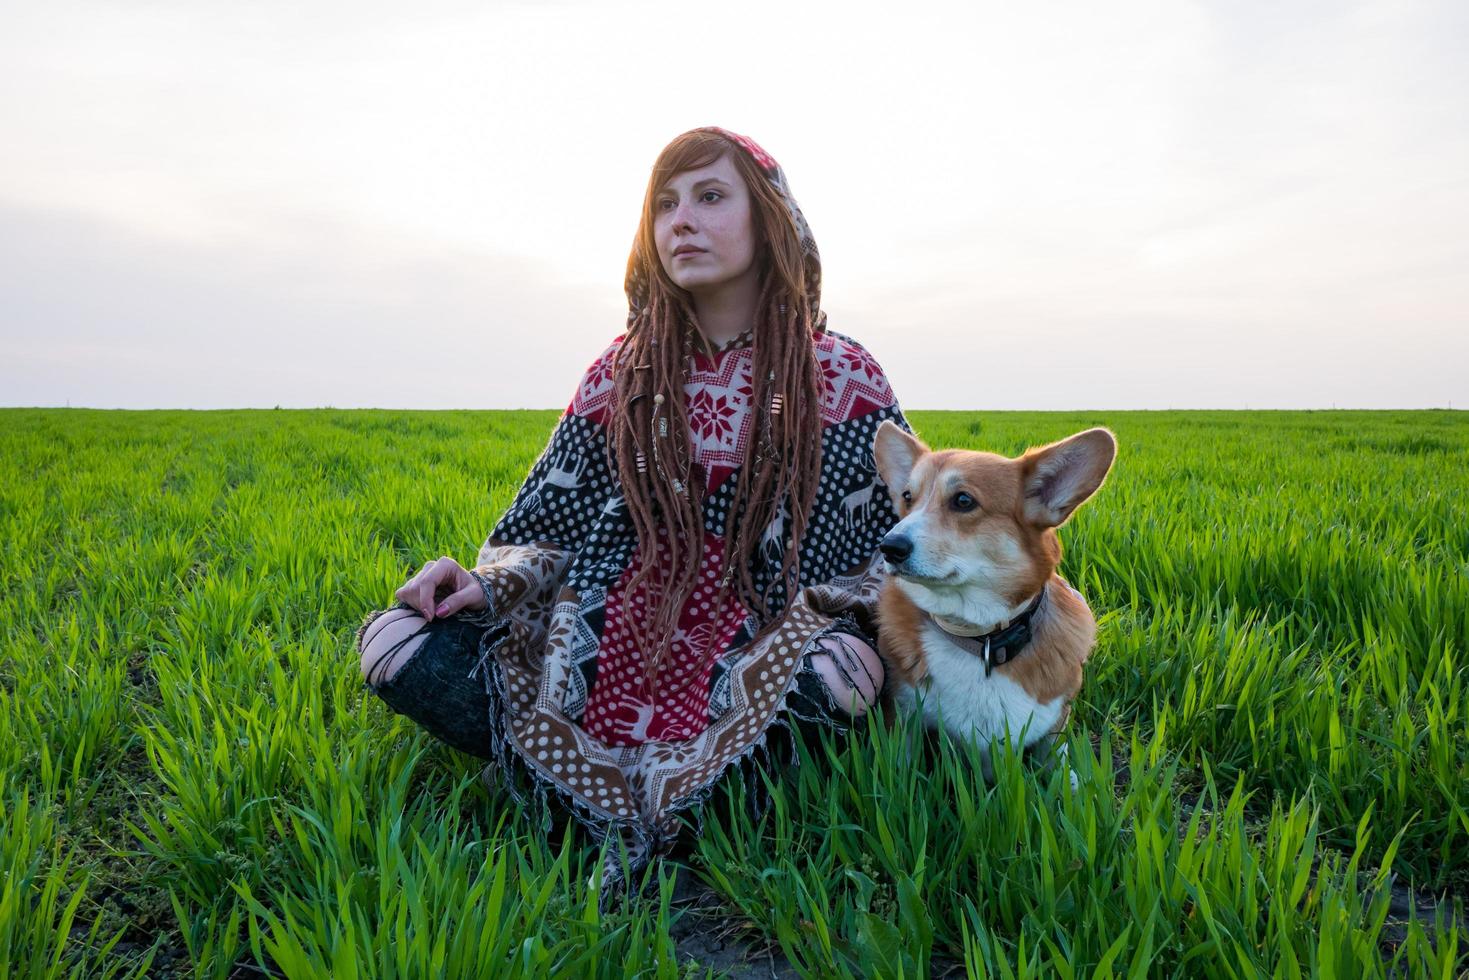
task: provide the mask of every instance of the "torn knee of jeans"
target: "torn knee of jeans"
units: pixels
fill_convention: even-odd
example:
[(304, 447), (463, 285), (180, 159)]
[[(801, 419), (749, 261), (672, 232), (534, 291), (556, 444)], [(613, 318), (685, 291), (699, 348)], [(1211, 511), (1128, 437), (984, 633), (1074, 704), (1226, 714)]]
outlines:
[(362, 670), (365, 681), (374, 688), (379, 688), (392, 682), (421, 652), (426, 643), (420, 643), (413, 653), (391, 676), (387, 676), (387, 670), (394, 658), (407, 644), (428, 633), (432, 627), (432, 622), (425, 620), (420, 625), (418, 629), (405, 636), (377, 655), (371, 664), (367, 664), (366, 651), (363, 651), (363, 659)]
[[(850, 633), (830, 632), (821, 640), (833, 639), (834, 643), (821, 643), (819, 650), (813, 652), (813, 668), (821, 679), (831, 705), (850, 715), (863, 713), (875, 703), (882, 688), (881, 663), (871, 663), (854, 645)], [(822, 661), (814, 661), (816, 655), (822, 655), (835, 671), (845, 689), (839, 692), (832, 690), (831, 678), (821, 668)]]
[(372, 611), (367, 614), (355, 634), (356, 647), (360, 653), (364, 645), (364, 638), (371, 626), (384, 616), (397, 610), (406, 610), (418, 614), (417, 610), (400, 601), (389, 607)]

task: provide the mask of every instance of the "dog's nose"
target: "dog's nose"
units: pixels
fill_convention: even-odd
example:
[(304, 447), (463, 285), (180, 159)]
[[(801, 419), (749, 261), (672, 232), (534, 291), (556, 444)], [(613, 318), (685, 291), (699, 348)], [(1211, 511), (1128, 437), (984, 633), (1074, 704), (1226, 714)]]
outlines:
[(894, 564), (900, 564), (908, 558), (913, 552), (913, 543), (907, 536), (889, 534), (880, 542), (880, 549), (885, 558)]

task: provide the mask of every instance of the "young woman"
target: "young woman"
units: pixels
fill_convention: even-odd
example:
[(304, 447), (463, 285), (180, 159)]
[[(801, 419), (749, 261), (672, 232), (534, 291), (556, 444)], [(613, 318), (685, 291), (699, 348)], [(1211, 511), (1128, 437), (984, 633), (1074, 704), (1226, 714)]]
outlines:
[(485, 772), (518, 795), (525, 786), (560, 799), (594, 831), (621, 831), (635, 869), (675, 839), (679, 813), (703, 799), (731, 765), (760, 756), (771, 731), (818, 723), (843, 731), (875, 701), (882, 682), (874, 616), (882, 566), (878, 543), (897, 518), (872, 459), (873, 432), (884, 418), (908, 428), (880, 366), (859, 343), (825, 328), (818, 251), (779, 165), (752, 140), (715, 126), (682, 133), (655, 162), (625, 279), (629, 310), (626, 331), (592, 362), (529, 476), (468, 570), (448, 556), (428, 563), (397, 591), (395, 607), (370, 614), (357, 636), (365, 682), (391, 707), (460, 749), (491, 760)]

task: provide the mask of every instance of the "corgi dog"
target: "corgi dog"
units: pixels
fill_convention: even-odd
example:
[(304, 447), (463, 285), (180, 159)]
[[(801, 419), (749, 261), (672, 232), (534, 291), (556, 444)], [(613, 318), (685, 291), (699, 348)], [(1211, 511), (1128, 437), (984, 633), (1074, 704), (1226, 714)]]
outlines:
[(1014, 458), (979, 451), (934, 450), (887, 419), (874, 434), (874, 461), (901, 518), (880, 543), (887, 575), (878, 604), (879, 648), (887, 667), (881, 699), (887, 718), (920, 710), (928, 729), (942, 728), (980, 745), (985, 780), (992, 781), (991, 739), (1004, 739), (1033, 757), (1047, 761), (1082, 683), (1083, 666), (1096, 640), (1096, 622), (1084, 598), (1055, 572), (1062, 555), (1056, 529), (1101, 486), (1116, 456), (1117, 441), (1109, 429), (1093, 428)]

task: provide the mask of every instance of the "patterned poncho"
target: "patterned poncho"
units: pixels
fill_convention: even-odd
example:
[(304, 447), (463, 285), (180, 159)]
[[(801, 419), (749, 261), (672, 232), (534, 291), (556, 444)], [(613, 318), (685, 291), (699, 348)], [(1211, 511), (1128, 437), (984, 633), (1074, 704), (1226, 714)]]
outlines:
[[(824, 376), (822, 463), (817, 499), (800, 549), (801, 591), (789, 605), (773, 589), (781, 625), (754, 642), (762, 622), (731, 593), (720, 610), (712, 608), (725, 543), (723, 532), (750, 429), (751, 347), (742, 336), (710, 358), (698, 354), (685, 386), (695, 459), (707, 474), (702, 585), (684, 605), (666, 672), (678, 690), (670, 700), (646, 695), (641, 651), (631, 639), (629, 620), (643, 612), (624, 590), (643, 558), (614, 473), (607, 467), (605, 412), (611, 398), (614, 343), (592, 364), (524, 484), (480, 551), (475, 568), (490, 601), (482, 650), (497, 714), (497, 772), (521, 771), (541, 790), (554, 790), (594, 827), (624, 826), (637, 854), (668, 840), (676, 825), (671, 816), (698, 801), (728, 767), (763, 742), (781, 710), (803, 656), (833, 627), (853, 626), (876, 648), (875, 612), (883, 561), (877, 545), (897, 519), (871, 453), (875, 430), (884, 418), (907, 424), (878, 363), (854, 339), (826, 330), (814, 341)], [(783, 551), (773, 546), (753, 574), (757, 590), (778, 578)], [(712, 631), (720, 654), (693, 679), (679, 672), (695, 669)], [(772, 524), (767, 539), (779, 543), (783, 510)]]
[[(751, 573), (757, 592), (771, 585), (773, 622), (764, 622), (732, 592), (714, 609), (726, 542), (723, 532), (752, 434), (753, 333), (747, 331), (711, 353), (688, 353), (684, 388), (695, 472), (704, 473), (701, 583), (685, 604), (655, 692), (646, 687), (643, 656), (630, 625), (647, 612), (626, 585), (645, 560), (608, 454), (608, 413), (613, 403), (613, 365), (621, 336), (592, 361), (525, 482), (481, 549), (474, 572), (487, 594), (480, 666), (492, 703), (495, 758), (485, 775), (516, 793), (556, 794), (588, 827), (621, 834), (635, 869), (672, 840), (680, 824), (675, 815), (701, 801), (732, 765), (758, 757), (773, 730), (787, 730), (785, 707), (803, 658), (829, 632), (855, 632), (876, 648), (875, 613), (883, 563), (877, 544), (898, 519), (873, 461), (873, 433), (884, 418), (908, 429), (883, 370), (857, 341), (826, 329), (822, 313), (811, 337), (823, 378), (821, 467), (817, 494), (799, 550), (800, 580), (793, 600), (779, 586), (789, 508), (777, 510)], [(655, 560), (667, 568), (664, 531)], [(609, 859), (605, 883), (620, 877)], [(810, 232), (790, 199), (805, 240)], [(714, 659), (700, 656), (713, 639)]]

